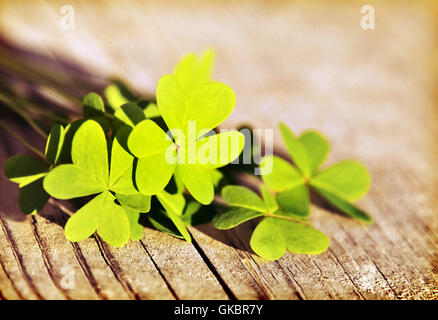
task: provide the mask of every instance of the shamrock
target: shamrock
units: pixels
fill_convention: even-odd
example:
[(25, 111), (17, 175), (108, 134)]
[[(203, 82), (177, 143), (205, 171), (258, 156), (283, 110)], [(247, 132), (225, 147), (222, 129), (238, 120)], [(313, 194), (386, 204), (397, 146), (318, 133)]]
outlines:
[(64, 129), (62, 125), (56, 124), (52, 128), (47, 140), (45, 152), (45, 160), (36, 158), (28, 155), (19, 155), (12, 157), (5, 163), (4, 168), (5, 175), (9, 180), (18, 184), (20, 189), (20, 192), (18, 201), (20, 209), (24, 214), (34, 214), (42, 208), (50, 198), (43, 188), (43, 180), (53, 166), (58, 163), (64, 138)]
[(294, 253), (309, 254), (318, 254), (326, 250), (329, 244), (329, 240), (326, 235), (310, 226), (309, 222), (302, 217), (291, 212), (281, 209), (275, 199), (265, 186), (261, 184), (261, 192), (263, 199), (251, 190), (242, 186), (234, 186), (230, 185), (222, 188), (222, 196), (225, 201), (231, 208), (227, 211), (214, 217), (213, 223), (216, 228), (222, 230), (232, 228), (242, 223), (260, 217), (264, 217), (255, 229), (251, 237), (250, 244), (255, 253), (269, 260), (276, 260), (282, 257), (287, 250)]
[(174, 173), (181, 178), (182, 182), (194, 198), (202, 204), (208, 204), (213, 200), (214, 192), (211, 170), (226, 165), (238, 157), (243, 147), (244, 137), (240, 132), (230, 131), (218, 134), (212, 134), (212, 129), (216, 127), (230, 115), (235, 105), (235, 94), (227, 85), (211, 82), (204, 84), (187, 94), (174, 75), (165, 75), (160, 80), (157, 87), (157, 103), (159, 111), (167, 126), (170, 130), (170, 134), (166, 134), (156, 123), (149, 119), (143, 120), (135, 126), (128, 140), (128, 148), (138, 159), (135, 178), (138, 189), (141, 193), (148, 195), (155, 195), (162, 191)]
[[(265, 156), (261, 163), (261, 172), (264, 183), (272, 190), (277, 192), (276, 199), (281, 207), (302, 216), (307, 216), (309, 212), (310, 200), (308, 186), (312, 188), (336, 208), (352, 218), (368, 223), (373, 220), (368, 214), (356, 207), (351, 203), (362, 198), (367, 192), (370, 185), (370, 176), (365, 166), (358, 161), (350, 160), (343, 161), (323, 170), (318, 169), (327, 156), (329, 149), (329, 141), (320, 133), (313, 130), (307, 131), (297, 138), (290, 129), (283, 122), (280, 126), (280, 130), (290, 155), (297, 167), (297, 169), (287, 161), (277, 156)], [(268, 172), (269, 167), (267, 163), (272, 163), (272, 172)]]
[[(67, 222), (65, 229), (66, 237), (72, 242), (80, 241), (92, 235), (96, 230), (103, 240), (114, 246), (121, 246), (127, 242), (130, 237), (138, 238), (138, 229), (132, 228), (138, 216), (128, 204), (130, 200), (136, 202), (134, 198), (138, 192), (132, 182), (132, 172), (135, 158), (126, 151), (126, 141), (132, 128), (126, 126), (119, 129), (112, 143), (111, 152), (111, 164), (109, 168), (107, 145), (105, 134), (101, 126), (94, 120), (86, 120), (80, 124), (74, 135), (71, 148), (71, 154), (72, 164), (63, 164), (56, 167), (45, 176), (43, 185), (48, 194), (59, 199), (70, 199), (97, 194), (93, 199), (75, 213)], [(118, 198), (121, 205), (117, 204), (114, 194), (127, 196)]]

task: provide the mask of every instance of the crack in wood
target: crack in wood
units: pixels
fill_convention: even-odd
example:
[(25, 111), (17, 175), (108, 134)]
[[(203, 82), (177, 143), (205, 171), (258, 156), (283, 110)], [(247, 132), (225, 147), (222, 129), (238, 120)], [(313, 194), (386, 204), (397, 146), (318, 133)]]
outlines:
[(329, 250), (332, 254), (334, 257), (336, 261), (341, 267), (344, 272), (350, 281), (356, 289), (358, 296), (364, 300), (367, 300), (363, 294), (362, 294), (361, 290), (356, 284), (353, 280), (349, 273), (346, 270), (343, 264), (342, 264), (337, 256), (334, 251), (330, 248), (329, 249)]
[(227, 296), (230, 300), (237, 300), (237, 298), (235, 295), (218, 272), (212, 263), (208, 258), (203, 250), (194, 238), (190, 231), (188, 232), (190, 233), (192, 240), (192, 244), (206, 264), (209, 269), (216, 278), (219, 283)]
[(74, 252), (74, 254), (85, 276), (89, 282), (91, 286), (96, 293), (99, 298), (103, 300), (108, 300), (108, 298), (102, 291), (88, 264), (85, 258), (79, 245), (76, 243), (71, 242), (72, 247)]
[(4, 273), (11, 284), (12, 287), (17, 294), (17, 297), (18, 295), (19, 299), (24, 300), (24, 298), (20, 291), (16, 286), (14, 282), (11, 278), (10, 275), (6, 269), (5, 265), (4, 264), (2, 259), (1, 252), (0, 253), (0, 264)]
[(36, 218), (32, 215), (31, 220), (32, 230), (37, 243), (40, 250), (43, 261), (50, 278), (54, 285), (58, 290), (67, 300), (71, 300), (71, 298), (64, 289), (62, 289), (55, 276), (54, 273), (53, 267), (50, 261), (50, 259), (47, 253), (48, 249), (44, 239), (41, 236), (37, 226), (37, 222)]
[(149, 257), (155, 268), (165, 283), (167, 287), (171, 293), (173, 297), (177, 300), (179, 300), (179, 298), (175, 291), (158, 266), (147, 249), (143, 241), (141, 240), (139, 240), (141, 245)]
[(14, 240), (12, 236), (2, 215), (0, 213), (0, 220), (2, 227), (2, 229), (11, 248), (16, 262), (22, 276), (25, 281), (32, 292), (36, 295), (38, 299), (42, 300), (44, 299), (35, 286), (31, 277), (27, 271), (26, 267), (23, 263), (23, 259)]
[(138, 293), (135, 292), (129, 282), (123, 279), (122, 280), (123, 275), (123, 271), (114, 257), (107, 249), (105, 245), (98, 235), (93, 235), (96, 242), (101, 255), (105, 262), (111, 270), (113, 274), (116, 279), (121, 285), (127, 294), (132, 298), (136, 300), (140, 300), (141, 299)]

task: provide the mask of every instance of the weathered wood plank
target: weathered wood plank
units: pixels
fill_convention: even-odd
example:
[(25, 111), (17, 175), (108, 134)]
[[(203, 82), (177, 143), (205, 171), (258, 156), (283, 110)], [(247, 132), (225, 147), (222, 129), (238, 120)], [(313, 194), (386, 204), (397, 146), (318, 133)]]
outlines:
[(208, 267), (194, 246), (183, 241), (164, 234), (158, 231), (146, 228), (141, 243), (144, 249), (150, 256), (173, 291), (176, 298), (181, 299), (194, 299), (198, 300), (207, 299), (225, 299), (229, 298), (217, 279)]

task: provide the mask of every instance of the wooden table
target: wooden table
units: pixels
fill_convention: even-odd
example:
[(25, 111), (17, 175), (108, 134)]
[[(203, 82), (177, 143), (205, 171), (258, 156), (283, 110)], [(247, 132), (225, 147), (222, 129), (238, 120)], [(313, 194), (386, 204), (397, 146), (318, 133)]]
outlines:
[[(367, 227), (316, 205), (311, 207), (314, 225), (330, 236), (331, 246), (325, 253), (316, 256), (288, 254), (276, 262), (268, 262), (253, 254), (248, 243), (254, 224), (248, 223), (229, 231), (217, 231), (209, 224), (189, 228), (194, 240), (189, 244), (160, 232), (146, 228), (141, 242), (131, 242), (121, 248), (112, 248), (95, 237), (73, 244), (65, 239), (62, 226), (67, 218), (60, 208), (49, 203), (38, 216), (24, 216), (18, 211), (16, 186), (1, 175), (0, 186), (0, 299), (438, 299), (438, 237), (437, 76), (437, 10), (430, 2), (375, 2), (376, 29), (365, 31), (360, 28), (360, 2), (350, 1), (322, 2), (287, 1), (187, 2), (154, 1), (145, 3), (130, 1), (68, 1), (76, 10), (75, 30), (62, 30), (59, 26), (63, 1), (16, 1), (0, 5), (1, 54), (11, 54), (40, 68), (43, 76), (46, 63), (63, 75), (63, 86), (70, 88), (70, 94), (79, 99), (85, 91), (84, 83), (93, 82), (92, 90), (102, 90), (107, 77), (116, 74), (144, 95), (153, 95), (159, 76), (170, 72), (180, 56), (212, 46), (217, 52), (215, 78), (231, 86), (237, 94), (237, 107), (222, 127), (233, 128), (247, 122), (256, 128), (274, 128), (277, 150), (285, 150), (277, 129), (278, 121), (284, 121), (298, 133), (308, 128), (316, 128), (324, 132), (332, 142), (332, 152), (326, 164), (353, 157), (364, 162), (370, 170), (373, 180), (370, 193), (358, 204), (374, 216), (375, 223)], [(1, 117), (20, 134), (42, 150), (44, 141), (12, 113), (1, 110)], [(25, 149), (9, 137), (6, 132), (0, 131), (0, 163)], [(76, 108), (75, 103), (53, 95), (47, 82), (33, 86), (53, 104)]]

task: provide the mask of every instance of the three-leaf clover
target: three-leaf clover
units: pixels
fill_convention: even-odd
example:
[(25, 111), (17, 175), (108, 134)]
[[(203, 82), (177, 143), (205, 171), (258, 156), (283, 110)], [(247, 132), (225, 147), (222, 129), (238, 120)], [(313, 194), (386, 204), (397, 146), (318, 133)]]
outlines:
[(282, 257), (287, 250), (294, 253), (309, 254), (318, 254), (326, 250), (329, 245), (329, 240), (325, 234), (311, 227), (308, 221), (302, 217), (279, 207), (277, 202), (264, 185), (261, 185), (262, 200), (254, 191), (242, 186), (230, 186), (222, 188), (222, 196), (226, 203), (232, 207), (223, 214), (216, 215), (212, 222), (217, 229), (230, 229), (242, 223), (258, 217), (263, 217), (263, 220), (258, 224), (253, 233), (250, 242), (251, 247), (255, 253), (269, 260), (276, 260)]
[[(238, 157), (242, 150), (244, 142), (244, 136), (236, 130), (218, 134), (208, 135), (231, 114), (235, 104), (235, 96), (233, 91), (224, 84), (212, 82), (204, 84), (187, 94), (174, 75), (165, 75), (160, 80), (157, 87), (157, 102), (159, 111), (167, 126), (170, 130), (171, 137), (154, 122), (148, 119), (142, 121), (135, 126), (128, 140), (128, 148), (138, 159), (137, 168), (135, 176), (137, 187), (140, 192), (147, 195), (154, 195), (160, 193), (168, 183), (174, 173), (180, 177), (182, 182), (194, 198), (202, 204), (209, 204), (214, 198), (214, 188), (211, 170), (226, 165)], [(200, 154), (209, 161), (200, 161)]]
[(309, 212), (310, 200), (308, 186), (312, 188), (336, 208), (352, 218), (368, 223), (373, 220), (367, 213), (353, 205), (352, 202), (360, 199), (366, 194), (370, 186), (370, 176), (365, 166), (360, 162), (353, 160), (342, 161), (324, 170), (318, 169), (327, 156), (330, 148), (328, 140), (319, 132), (312, 130), (307, 131), (297, 138), (285, 124), (280, 124), (280, 130), (290, 155), (296, 166), (295, 167), (287, 161), (277, 156), (264, 156), (261, 165), (261, 172), (264, 183), (272, 190), (277, 192), (276, 199), (282, 208), (302, 216), (307, 216)]
[(62, 164), (53, 169), (44, 179), (44, 189), (52, 196), (59, 199), (69, 199), (98, 194), (94, 198), (69, 218), (65, 227), (65, 235), (71, 241), (76, 242), (87, 238), (93, 234), (96, 230), (103, 240), (114, 246), (120, 246), (126, 243), (132, 234), (133, 238), (137, 238), (138, 231), (130, 227), (139, 216), (132, 214), (132, 210), (126, 210), (127, 206), (116, 204), (116, 198), (113, 193), (124, 195), (134, 195), (138, 193), (132, 181), (132, 174), (134, 159), (124, 147), (131, 128), (123, 127), (118, 131), (111, 148), (111, 166), (109, 167), (107, 144), (105, 134), (101, 126), (95, 120), (85, 120), (76, 131), (72, 142), (71, 153), (72, 164)]
[(64, 139), (65, 132), (62, 125), (56, 124), (52, 128), (47, 140), (45, 152), (46, 161), (27, 155), (19, 155), (12, 157), (5, 163), (4, 168), (5, 175), (9, 180), (18, 184), (20, 191), (18, 201), (20, 209), (24, 214), (33, 214), (42, 209), (49, 199), (49, 196), (43, 188), (43, 180), (53, 166), (58, 163)]

